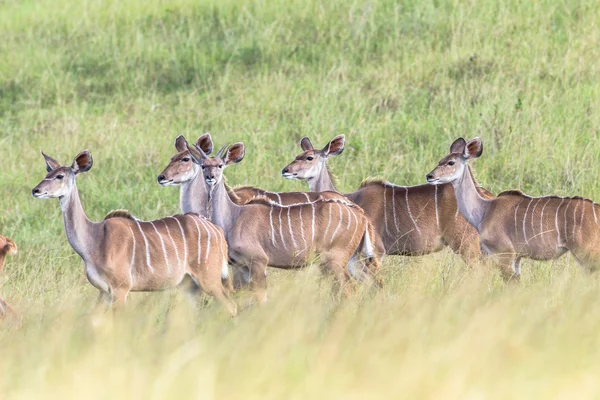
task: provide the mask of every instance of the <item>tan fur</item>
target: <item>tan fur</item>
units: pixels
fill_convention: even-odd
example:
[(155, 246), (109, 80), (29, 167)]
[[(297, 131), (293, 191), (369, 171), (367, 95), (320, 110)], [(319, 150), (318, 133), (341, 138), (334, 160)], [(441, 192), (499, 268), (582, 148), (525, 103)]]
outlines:
[(479, 157), (484, 149), (480, 139), (476, 138), (467, 143), (464, 139), (458, 139), (453, 144), (450, 152), (428, 176), (428, 180), (435, 182), (452, 182), (456, 187), (457, 200), (466, 214), (465, 216), (478, 230), (483, 251), (496, 262), (506, 280), (518, 280), (520, 275), (520, 263), (522, 257), (538, 260), (549, 260), (557, 258), (569, 250), (583, 267), (591, 271), (600, 268), (600, 248), (596, 245), (600, 235), (600, 209), (596, 203), (580, 197), (569, 197), (565, 198), (554, 196), (530, 197), (518, 190), (510, 190), (502, 192), (496, 197), (482, 197), (476, 191), (477, 185), (466, 160)]
[[(17, 247), (15, 243), (10, 239), (4, 236), (0, 235), (0, 274), (4, 267), (6, 256), (9, 254), (13, 254), (13, 255), (17, 253)], [(7, 314), (11, 314), (16, 315), (14, 309), (2, 298), (0, 298), (0, 320)]]
[(125, 304), (129, 291), (155, 291), (184, 286), (193, 293), (199, 289), (219, 300), (232, 316), (236, 314), (236, 305), (228, 296), (228, 292), (224, 285), (232, 287), (227, 278), (222, 283), (221, 275), (227, 271), (227, 246), (222, 229), (196, 214), (177, 215), (153, 221), (142, 221), (135, 219), (126, 209), (109, 212), (102, 222), (92, 222), (85, 215), (76, 186), (76, 173), (88, 171), (92, 167), (91, 154), (86, 151), (77, 156), (73, 167), (66, 167), (47, 160), (49, 172), (33, 191), (34, 197), (49, 198), (60, 197), (67, 236), (70, 244), (86, 263), (86, 273), (91, 284), (100, 290), (99, 302), (108, 302), (117, 307)]
[[(429, 185), (407, 186), (397, 186), (378, 178), (369, 178), (362, 181), (357, 191), (344, 195), (364, 209), (382, 243), (385, 254), (416, 256), (432, 253), (440, 250), (447, 246), (460, 255), (469, 263), (480, 257), (480, 252), (477, 233), (458, 212), (452, 185), (442, 185), (435, 187)], [(307, 138), (302, 139), (301, 145), (304, 151), (297, 156), (294, 161), (282, 169), (284, 177), (306, 180), (313, 191), (328, 190), (336, 190), (333, 182), (328, 178), (331, 174), (327, 166), (327, 161), (330, 156), (339, 154), (343, 148), (343, 135), (339, 135), (321, 150), (315, 149)], [(336, 154), (328, 153), (332, 145), (337, 150)], [(491, 195), (487, 190), (480, 188), (483, 195)]]

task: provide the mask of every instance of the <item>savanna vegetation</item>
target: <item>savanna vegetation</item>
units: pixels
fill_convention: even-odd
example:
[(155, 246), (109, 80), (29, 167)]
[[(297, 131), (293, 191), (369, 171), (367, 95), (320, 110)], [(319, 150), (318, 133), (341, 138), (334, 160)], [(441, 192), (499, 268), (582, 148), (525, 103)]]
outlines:
[(420, 258), (387, 257), (383, 267), (386, 288), (373, 294), (359, 288), (352, 298), (341, 303), (331, 297), (330, 281), (311, 269), (300, 272), (269, 271), (269, 304), (244, 309), (233, 322), (211, 301), (196, 312), (179, 292), (133, 294), (126, 312), (97, 322), (91, 314), (97, 291), (87, 282), (82, 262), (67, 243), (58, 201), (33, 199), (31, 189), (46, 175), (40, 149), (67, 165), (81, 149), (91, 150), (95, 167), (77, 180), (88, 216), (98, 221), (111, 209), (127, 208), (140, 219), (154, 219), (179, 212), (178, 189), (160, 187), (155, 180), (174, 152), (173, 139), (181, 133), (191, 140), (209, 130), (218, 146), (241, 140), (248, 146), (244, 161), (226, 171), (229, 184), (254, 184), (270, 190), (305, 190), (303, 183), (283, 180), (280, 171), (299, 151), (299, 139), (305, 135), (321, 146), (338, 133), (347, 135), (346, 151), (329, 163), (343, 191), (354, 190), (365, 177), (381, 177), (401, 185), (421, 184), (455, 138), (481, 136), (486, 146), (482, 158), (473, 163), (479, 182), (493, 192), (515, 187), (533, 195), (578, 195), (600, 200), (597, 160), (600, 156), (600, 8), (596, 1), (491, 1), (402, 0), (282, 1), (4, 0), (0, 4), (0, 231), (18, 243), (20, 253), (9, 258), (0, 280), (0, 292), (21, 314), (0, 324), (0, 396), (4, 398), (411, 398), (595, 398), (600, 396), (600, 275), (586, 276), (569, 256), (548, 264), (524, 260), (521, 285), (505, 285), (494, 271), (483, 266), (467, 269), (460, 258), (447, 251)]

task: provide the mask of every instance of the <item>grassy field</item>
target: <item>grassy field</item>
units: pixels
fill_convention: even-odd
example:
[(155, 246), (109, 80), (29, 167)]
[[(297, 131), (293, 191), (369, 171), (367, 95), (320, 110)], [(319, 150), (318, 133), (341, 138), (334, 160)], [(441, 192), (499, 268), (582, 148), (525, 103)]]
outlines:
[(226, 171), (230, 184), (256, 184), (271, 190), (304, 190), (302, 183), (282, 180), (279, 172), (299, 151), (298, 139), (307, 135), (320, 147), (336, 134), (347, 134), (347, 150), (330, 163), (342, 190), (351, 191), (367, 176), (383, 177), (397, 184), (420, 184), (457, 136), (484, 138), (485, 152), (474, 165), (480, 183), (494, 192), (515, 187), (532, 194), (580, 195), (600, 200), (597, 160), (600, 156), (600, 8), (596, 1), (545, 1), (345, 0), (336, 2), (264, 0), (176, 1), (4, 0), (0, 4), (0, 233), (18, 241), (19, 255), (9, 259), (0, 282), (0, 294), (18, 308), (23, 320), (0, 324), (0, 398), (54, 397), (59, 398), (441, 398), (445, 399), (544, 398), (600, 398), (600, 275), (585, 276), (569, 256), (548, 264), (524, 261), (521, 287), (506, 287), (494, 272), (483, 267), (467, 270), (460, 259), (447, 251), (421, 258), (388, 257), (384, 263), (386, 288), (373, 296), (361, 291), (341, 305), (330, 298), (330, 282), (311, 270), (294, 273), (270, 271), (268, 306), (244, 310), (235, 321), (229, 321), (219, 307), (211, 303), (196, 314), (180, 293), (132, 294), (129, 309), (113, 321), (109, 316), (94, 326), (90, 314), (97, 292), (86, 280), (82, 262), (67, 243), (58, 202), (35, 200), (29, 191), (46, 175), (40, 149), (68, 165), (83, 148), (94, 154), (94, 168), (77, 181), (89, 218), (99, 220), (111, 209), (126, 208), (143, 220), (178, 213), (178, 190), (157, 186), (156, 177), (174, 152), (173, 139), (180, 133), (191, 139), (209, 130), (218, 145), (241, 140), (248, 146), (245, 160)]

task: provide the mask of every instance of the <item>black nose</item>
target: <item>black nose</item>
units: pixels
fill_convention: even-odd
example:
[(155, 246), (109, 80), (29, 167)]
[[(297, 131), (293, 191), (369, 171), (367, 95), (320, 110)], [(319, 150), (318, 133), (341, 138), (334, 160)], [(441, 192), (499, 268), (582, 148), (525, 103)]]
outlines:
[(214, 179), (214, 175), (207, 175), (207, 179)]
[(40, 193), (40, 190), (36, 188), (35, 187), (32, 191), (32, 195), (36, 195), (36, 194)]
[(282, 170), (282, 174), (285, 174), (289, 172), (289, 168), (285, 167), (287, 168), (285, 168)]
[(426, 179), (429, 180), (433, 179), (433, 174), (430, 173), (426, 175)]
[(159, 183), (164, 180), (165, 180), (165, 176), (163, 175), (159, 175), (157, 179), (158, 183)]

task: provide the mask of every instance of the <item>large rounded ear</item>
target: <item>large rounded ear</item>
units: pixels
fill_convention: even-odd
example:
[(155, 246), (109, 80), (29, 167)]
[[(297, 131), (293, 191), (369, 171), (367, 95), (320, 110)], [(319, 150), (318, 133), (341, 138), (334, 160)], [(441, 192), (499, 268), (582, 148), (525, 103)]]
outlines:
[(177, 152), (181, 152), (187, 150), (187, 141), (183, 135), (179, 135), (175, 140), (175, 142), (174, 144), (177, 151)]
[(41, 152), (42, 156), (43, 155), (46, 165), (47, 172), (50, 172), (55, 169), (60, 167), (61, 166), (56, 160), (51, 157), (47, 155), (42, 151)]
[(450, 148), (450, 153), (458, 153), (463, 154), (466, 146), (466, 142), (464, 138), (460, 137), (453, 142)]
[(343, 152), (345, 143), (345, 135), (339, 135), (334, 138), (324, 147), (323, 151), (326, 157), (339, 155)]
[(483, 145), (482, 140), (478, 137), (475, 138), (470, 140), (466, 145), (465, 150), (463, 155), (465, 159), (472, 159), (480, 157), (483, 151)]
[(245, 145), (241, 142), (237, 142), (239, 143), (235, 143), (228, 148), (226, 154), (224, 161), (227, 166), (233, 163), (239, 163), (244, 158), (245, 154)]
[(190, 154), (194, 163), (201, 165), (203, 160), (207, 158), (206, 154), (204, 154), (202, 150), (199, 148), (195, 146), (191, 146), (188, 144), (186, 144), (186, 147)]
[(213, 142), (210, 133), (205, 133), (199, 137), (196, 143), (196, 146), (200, 148), (207, 155), (211, 154), (213, 150)]
[(15, 242), (8, 238), (4, 238), (6, 239), (6, 243), (4, 247), (4, 251), (9, 252), (14, 255), (15, 254), (17, 253), (17, 246)]
[(307, 137), (303, 137), (300, 142), (300, 145), (303, 151), (314, 150), (314, 148), (309, 138)]
[(71, 168), (72, 168), (75, 174), (86, 172), (91, 169), (92, 165), (93, 165), (93, 161), (91, 153), (87, 150), (86, 150), (79, 153), (75, 158)]

